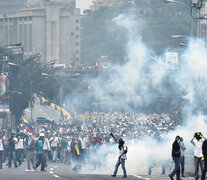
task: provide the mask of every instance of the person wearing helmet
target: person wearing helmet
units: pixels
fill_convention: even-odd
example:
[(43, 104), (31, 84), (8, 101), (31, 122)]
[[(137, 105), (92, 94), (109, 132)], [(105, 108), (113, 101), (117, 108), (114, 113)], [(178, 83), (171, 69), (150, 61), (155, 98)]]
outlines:
[(46, 160), (43, 148), (45, 135), (44, 133), (40, 133), (40, 136), (37, 143), (38, 148), (37, 155), (37, 159), (36, 168), (38, 168), (41, 163), (41, 171), (45, 171), (45, 168)]
[(202, 150), (202, 146), (203, 142), (205, 139), (201, 132), (196, 132), (193, 137), (191, 141), (189, 141), (193, 144), (194, 148), (194, 158), (195, 174), (195, 180), (198, 180), (199, 176), (198, 175), (199, 170), (199, 166), (200, 164), (201, 171), (203, 174), (204, 166), (203, 155)]

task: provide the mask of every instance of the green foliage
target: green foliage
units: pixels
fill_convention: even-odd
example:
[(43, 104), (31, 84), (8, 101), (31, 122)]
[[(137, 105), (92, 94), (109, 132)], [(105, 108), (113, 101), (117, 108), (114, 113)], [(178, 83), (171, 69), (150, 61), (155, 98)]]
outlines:
[[(32, 103), (34, 103), (34, 94), (41, 96), (49, 97), (53, 97), (55, 92), (57, 91), (57, 86), (58, 88), (57, 82), (54, 81), (54, 79), (43, 76), (42, 73), (46, 73), (51, 75), (53, 76), (54, 75), (54, 71), (50, 65), (41, 63), (40, 56), (36, 55), (32, 56), (25, 60), (20, 60), (15, 58), (15, 55), (13, 59), (11, 53), (9, 56), (9, 61), (18, 65), (20, 66), (10, 66), (9, 76), (10, 84), (10, 92), (14, 91), (19, 92), (21, 92), (21, 94), (12, 93), (11, 95), (10, 102), (10, 107), (12, 114), (15, 114), (16, 118), (16, 123), (18, 124), (20, 118), (23, 114), (24, 110), (29, 107), (29, 105), (31, 102), (31, 92), (32, 94)], [(32, 86), (32, 92), (31, 89), (31, 84)]]
[[(134, 18), (138, 25), (134, 31), (137, 31), (137, 35), (140, 35), (148, 48), (153, 50), (157, 54), (161, 54), (168, 48), (178, 48), (180, 40), (171, 39), (171, 35), (176, 34), (180, 34), (191, 35), (191, 19), (189, 10), (182, 6), (176, 4), (164, 3), (163, 0), (137, 0), (135, 7), (129, 7), (129, 5), (124, 5), (118, 8), (111, 8), (103, 7), (96, 11), (82, 17), (81, 22), (82, 31), (81, 33), (82, 37), (81, 46), (82, 51), (81, 54), (82, 63), (90, 64), (94, 65), (97, 60), (99, 56), (108, 56), (112, 63), (125, 63), (127, 55), (126, 45), (128, 41), (126, 31), (125, 33), (122, 29), (118, 29), (116, 25), (113, 23), (113, 19), (123, 13), (126, 16), (134, 17)], [(138, 12), (143, 11), (145, 13), (141, 16)], [(142, 29), (141, 33), (139, 33), (141, 28)]]

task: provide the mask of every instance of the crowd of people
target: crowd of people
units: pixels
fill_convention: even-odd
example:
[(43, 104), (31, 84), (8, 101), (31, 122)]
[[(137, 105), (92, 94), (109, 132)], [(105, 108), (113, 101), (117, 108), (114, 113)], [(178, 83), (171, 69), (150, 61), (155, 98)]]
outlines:
[[(87, 112), (84, 114), (78, 115), (74, 113), (74, 119), (67, 121), (65, 121), (58, 125), (50, 124), (36, 124), (35, 133), (32, 133), (25, 129), (23, 124), (16, 128), (16, 132), (5, 129), (0, 132), (0, 169), (3, 169), (3, 162), (10, 169), (12, 165), (16, 168), (21, 165), (23, 161), (27, 161), (27, 167), (26, 172), (31, 171), (37, 171), (37, 168), (41, 165), (40, 170), (45, 171), (49, 162), (53, 163), (57, 162), (71, 165), (74, 171), (80, 171), (82, 165), (91, 161), (93, 165), (93, 159), (89, 159), (90, 152), (96, 153), (99, 147), (105, 144), (109, 144), (118, 143), (120, 154), (116, 164), (114, 173), (111, 177), (116, 177), (117, 171), (120, 164), (122, 165), (123, 171), (123, 177), (127, 177), (125, 164), (127, 149), (123, 139), (134, 141), (139, 141), (146, 137), (151, 137), (158, 140), (174, 126), (174, 120), (172, 120), (168, 114), (145, 114), (132, 112), (126, 113), (121, 113), (115, 112), (111, 113), (95, 112)], [(207, 140), (200, 132), (196, 132), (191, 142), (194, 148), (195, 179), (198, 180), (199, 165), (201, 167), (202, 175), (202, 179), (205, 179), (207, 166)], [(184, 153), (186, 149), (182, 137), (177, 136), (172, 146), (172, 156), (175, 166), (172, 172), (169, 176), (171, 180), (176, 175), (178, 180), (181, 180), (180, 175), (184, 177), (184, 170), (185, 158)], [(148, 168), (148, 174), (152, 174), (152, 164), (150, 164)], [(162, 164), (162, 174), (165, 174), (166, 164)], [(98, 163), (94, 163), (94, 170), (101, 165)]]
[(15, 132), (9, 132), (5, 129), (0, 135), (0, 168), (2, 168), (2, 164), (6, 161), (6, 165), (10, 168), (13, 163), (16, 168), (21, 165), (22, 161), (27, 160), (27, 171), (35, 171), (41, 163), (41, 170), (44, 171), (47, 166), (48, 161), (55, 162), (61, 162), (65, 164), (71, 164), (73, 161), (73, 169), (78, 171), (86, 160), (86, 154), (100, 146), (107, 143), (114, 143), (113, 139), (110, 135), (110, 133), (114, 133), (118, 137), (122, 137), (130, 139), (138, 140), (146, 136), (150, 136), (159, 139), (163, 133), (167, 133), (168, 129), (172, 126), (173, 122), (166, 113), (159, 115), (154, 113), (149, 115), (136, 113), (132, 112), (128, 113), (120, 113), (116, 112), (112, 113), (95, 112), (91, 113), (87, 112), (85, 114), (75, 115), (74, 119), (57, 126), (54, 126), (50, 124), (46, 124), (36, 125), (35, 134), (26, 131), (23, 125), (18, 127)]

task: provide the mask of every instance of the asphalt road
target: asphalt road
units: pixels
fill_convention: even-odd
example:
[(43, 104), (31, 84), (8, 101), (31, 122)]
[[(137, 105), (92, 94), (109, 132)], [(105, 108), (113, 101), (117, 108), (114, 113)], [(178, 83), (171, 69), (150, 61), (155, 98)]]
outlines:
[[(56, 120), (54, 121), (59, 122), (61, 117), (61, 114), (49, 106), (45, 105), (41, 105), (39, 99), (36, 99), (33, 109), (33, 119), (36, 120), (38, 116), (39, 117), (44, 117), (50, 120)], [(32, 119), (31, 118), (31, 113), (30, 108), (28, 108), (23, 112), (25, 113), (24, 117), (28, 120)]]
[[(48, 167), (46, 172), (42, 172), (39, 170), (36, 172), (25, 172), (26, 167), (26, 163), (23, 163), (22, 165), (16, 168), (13, 167), (9, 168), (4, 165), (2, 170), (0, 170), (0, 180), (115, 180), (122, 179), (121, 176), (116, 176), (118, 177), (114, 178), (109, 175), (95, 175), (87, 174), (87, 175), (75, 173), (71, 170), (70, 166), (57, 163), (56, 164), (52, 163), (49, 163)], [(127, 180), (141, 180), (144, 178), (140, 178), (133, 176), (128, 176)]]

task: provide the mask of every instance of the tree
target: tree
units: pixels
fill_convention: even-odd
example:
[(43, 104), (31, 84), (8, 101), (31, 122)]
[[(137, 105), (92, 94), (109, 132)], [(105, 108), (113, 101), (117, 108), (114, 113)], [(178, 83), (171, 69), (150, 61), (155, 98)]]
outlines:
[[(81, 49), (81, 58), (83, 64), (90, 64), (94, 65), (97, 60), (99, 56), (108, 56), (111, 62), (112, 63), (125, 64), (127, 55), (126, 45), (128, 41), (126, 32), (121, 29), (119, 29), (113, 21), (113, 19), (121, 14), (127, 17), (134, 17), (135, 22), (141, 25), (134, 29), (135, 33), (136, 34), (141, 36), (143, 40), (144, 44), (146, 44), (148, 48), (152, 50), (159, 55), (165, 52), (166, 48), (178, 48), (179, 44), (179, 40), (171, 39), (171, 35), (176, 34), (181, 34), (190, 35), (191, 31), (191, 24), (192, 20), (189, 14), (189, 11), (182, 6), (174, 4), (168, 4), (163, 2), (163, 0), (135, 0), (135, 6), (124, 5), (120, 7), (114, 8), (104, 7), (100, 8), (96, 11), (89, 13), (88, 15), (82, 16), (81, 21), (82, 32)], [(143, 30), (140, 33), (140, 28)]]
[[(10, 94), (10, 108), (11, 112), (15, 115), (17, 125), (20, 121), (20, 119), (23, 114), (24, 110), (29, 107), (30, 102), (34, 103), (35, 96), (34, 95), (50, 97), (50, 98), (54, 96), (53, 94), (57, 91), (57, 86), (58, 88), (57, 82), (53, 81), (51, 78), (47, 78), (42, 75), (42, 73), (46, 73), (49, 74), (54, 75), (55, 72), (53, 68), (49, 65), (41, 62), (41, 56), (37, 55), (32, 56), (25, 60), (20, 59), (16, 56), (10, 51), (6, 49), (0, 49), (0, 53), (1, 53), (8, 56), (9, 61), (20, 66), (10, 66), (9, 71), (9, 79), (10, 83), (9, 92), (21, 92), (21, 94), (14, 93)], [(31, 92), (31, 82), (32, 80), (32, 95)], [(31, 102), (31, 98), (32, 96), (32, 100)], [(23, 67), (25, 68), (20, 68)], [(31, 80), (30, 79), (31, 76)]]

